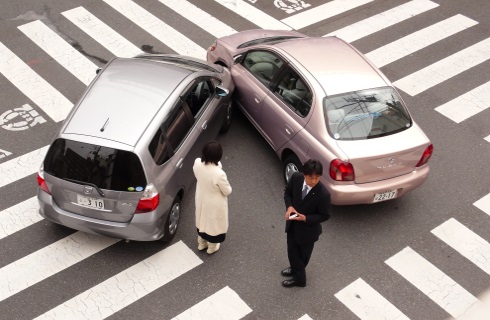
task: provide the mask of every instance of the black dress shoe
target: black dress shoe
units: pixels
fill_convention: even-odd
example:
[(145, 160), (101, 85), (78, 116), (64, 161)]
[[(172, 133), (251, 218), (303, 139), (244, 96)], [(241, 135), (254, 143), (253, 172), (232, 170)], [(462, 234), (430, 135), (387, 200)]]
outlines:
[(288, 279), (290, 280), (285, 280), (282, 282), (282, 286), (288, 288), (295, 287), (304, 287), (307, 285), (305, 284), (301, 284), (296, 281), (293, 279)]
[(291, 277), (293, 275), (293, 271), (292, 268), (289, 267), (281, 271), (281, 275), (287, 277)]

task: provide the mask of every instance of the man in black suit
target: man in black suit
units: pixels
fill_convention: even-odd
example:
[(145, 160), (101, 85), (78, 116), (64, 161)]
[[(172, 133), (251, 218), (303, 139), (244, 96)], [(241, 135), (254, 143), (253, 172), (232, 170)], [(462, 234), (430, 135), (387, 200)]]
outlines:
[(286, 220), (287, 246), (288, 256), (290, 267), (281, 271), (282, 276), (292, 276), (292, 279), (285, 280), (281, 283), (285, 287), (302, 287), (306, 286), (306, 276), (305, 269), (310, 259), (313, 250), (314, 244), (319, 238), (322, 231), (321, 223), (330, 218), (330, 194), (324, 185), (320, 182), (320, 178), (323, 173), (323, 166), (318, 160), (310, 159), (303, 166), (303, 173), (299, 172), (294, 173), (290, 179), (285, 189), (284, 195), (284, 199), (287, 210), (285, 216)]

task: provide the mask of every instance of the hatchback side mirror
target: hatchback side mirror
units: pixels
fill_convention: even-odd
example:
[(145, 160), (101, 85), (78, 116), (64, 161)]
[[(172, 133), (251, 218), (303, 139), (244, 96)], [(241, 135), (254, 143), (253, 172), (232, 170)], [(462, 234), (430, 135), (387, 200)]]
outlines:
[(95, 72), (96, 72), (97, 75), (101, 70), (101, 68), (97, 68)]
[(219, 97), (225, 97), (229, 94), (229, 90), (223, 87), (218, 85), (217, 87), (216, 85), (216, 92)]

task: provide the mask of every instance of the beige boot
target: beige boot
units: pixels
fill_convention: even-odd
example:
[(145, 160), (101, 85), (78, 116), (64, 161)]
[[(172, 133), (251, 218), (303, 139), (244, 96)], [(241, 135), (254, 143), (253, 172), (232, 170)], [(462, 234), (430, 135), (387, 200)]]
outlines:
[(198, 236), (198, 250), (201, 251), (207, 248), (208, 248), (208, 241), (204, 240), (202, 237)]
[(220, 246), (220, 243), (212, 243), (208, 242), (208, 247), (207, 252), (208, 254), (212, 254), (219, 250)]

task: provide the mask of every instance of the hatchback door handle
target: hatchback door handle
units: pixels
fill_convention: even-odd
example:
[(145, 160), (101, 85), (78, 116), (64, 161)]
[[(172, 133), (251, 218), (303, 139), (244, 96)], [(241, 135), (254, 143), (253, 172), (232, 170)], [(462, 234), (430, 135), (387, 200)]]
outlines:
[(176, 165), (176, 167), (180, 169), (181, 167), (182, 169), (183, 162), (183, 158), (179, 159), (179, 160)]
[(203, 126), (201, 126), (203, 130), (206, 130), (207, 128), (207, 120), (205, 120), (202, 125)]

